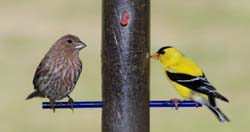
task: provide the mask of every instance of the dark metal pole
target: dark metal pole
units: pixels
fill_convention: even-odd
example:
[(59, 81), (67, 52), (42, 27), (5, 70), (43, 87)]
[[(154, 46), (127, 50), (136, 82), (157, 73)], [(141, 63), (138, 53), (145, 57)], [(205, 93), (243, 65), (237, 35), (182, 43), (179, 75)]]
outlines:
[(102, 80), (103, 100), (102, 123), (102, 132), (149, 132), (149, 59), (150, 37), (149, 25), (150, 19), (150, 0), (103, 0), (103, 11), (102, 44)]

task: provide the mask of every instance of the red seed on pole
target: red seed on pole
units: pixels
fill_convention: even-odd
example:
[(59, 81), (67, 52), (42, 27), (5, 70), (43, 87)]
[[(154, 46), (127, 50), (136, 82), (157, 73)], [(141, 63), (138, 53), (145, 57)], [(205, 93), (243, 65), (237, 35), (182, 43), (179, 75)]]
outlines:
[(129, 20), (129, 15), (127, 11), (125, 11), (122, 15), (120, 23), (122, 26), (126, 26), (128, 24)]

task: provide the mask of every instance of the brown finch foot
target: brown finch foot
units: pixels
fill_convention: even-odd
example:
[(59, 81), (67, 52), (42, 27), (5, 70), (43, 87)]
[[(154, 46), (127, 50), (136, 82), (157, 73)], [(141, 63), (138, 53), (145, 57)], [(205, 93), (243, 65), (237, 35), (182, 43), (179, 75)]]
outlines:
[(54, 103), (56, 103), (55, 100), (50, 99), (50, 108), (54, 110), (52, 111), (55, 112), (55, 108), (56, 104)]
[(171, 103), (174, 105), (176, 110), (178, 110), (179, 105), (181, 101), (181, 100), (176, 98), (172, 98), (171, 100), (170, 98)]
[(67, 97), (69, 98), (68, 102), (70, 105), (72, 112), (74, 109), (73, 110), (74, 101), (69, 95)]

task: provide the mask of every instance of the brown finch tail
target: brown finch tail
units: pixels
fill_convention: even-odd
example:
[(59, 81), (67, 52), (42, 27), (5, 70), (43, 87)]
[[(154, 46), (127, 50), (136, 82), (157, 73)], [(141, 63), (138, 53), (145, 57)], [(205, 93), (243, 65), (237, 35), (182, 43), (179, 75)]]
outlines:
[(42, 97), (42, 96), (39, 91), (36, 90), (30, 94), (26, 99), (26, 100), (31, 99), (35, 97)]

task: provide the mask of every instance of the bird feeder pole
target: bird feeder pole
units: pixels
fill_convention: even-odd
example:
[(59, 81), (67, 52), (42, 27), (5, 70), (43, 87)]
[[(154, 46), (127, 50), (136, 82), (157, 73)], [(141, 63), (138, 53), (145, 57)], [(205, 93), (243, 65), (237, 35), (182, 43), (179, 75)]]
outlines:
[(102, 96), (103, 100), (102, 119), (102, 132), (149, 132), (149, 66), (150, 34), (150, 0), (103, 0), (102, 36)]

